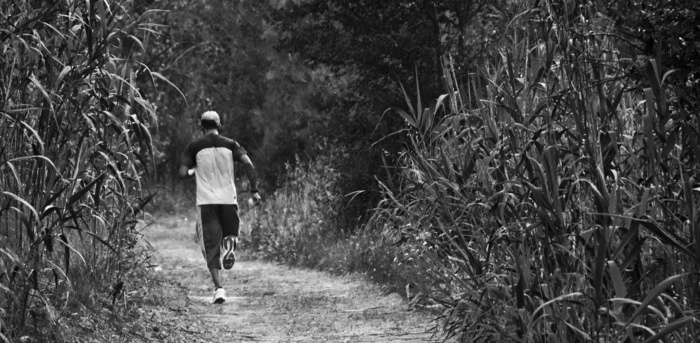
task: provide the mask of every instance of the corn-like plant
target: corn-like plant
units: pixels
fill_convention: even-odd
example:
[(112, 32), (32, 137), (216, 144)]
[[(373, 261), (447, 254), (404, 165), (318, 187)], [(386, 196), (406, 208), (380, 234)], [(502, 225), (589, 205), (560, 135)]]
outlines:
[(423, 285), (423, 291), (444, 308), (441, 320), (444, 335), (466, 342), (516, 341), (528, 342), (694, 342), (700, 332), (696, 310), (700, 304), (698, 245), (697, 185), (693, 179), (698, 169), (698, 123), (690, 116), (698, 104), (682, 90), (665, 83), (671, 72), (664, 72), (655, 60), (646, 61), (647, 78), (642, 84), (625, 74), (634, 64), (624, 55), (631, 48), (611, 35), (612, 23), (591, 5), (573, 1), (542, 2), (514, 17), (497, 51), (499, 57), (481, 65), (473, 75), (458, 76), (447, 57), (444, 63), (447, 94), (425, 108), (421, 103), (396, 110), (409, 125), (408, 150), (400, 157), (401, 173), (384, 185), (384, 198), (370, 223), (402, 246), (433, 277)]
[(153, 196), (141, 193), (141, 182), (150, 160), (151, 144), (149, 125), (155, 123), (155, 109), (138, 91), (137, 78), (145, 76), (159, 77), (138, 61), (144, 50), (144, 41), (152, 30), (146, 20), (148, 13), (136, 18), (129, 13), (130, 2), (106, 0), (88, 1), (62, 1), (49, 2), (19, 1), (4, 2), (0, 7), (0, 46), (2, 53), (0, 60), (0, 195), (0, 342), (7, 342), (24, 337), (37, 340), (59, 341), (63, 339), (60, 319), (76, 299), (95, 302), (101, 299), (111, 299), (112, 304), (124, 294), (130, 272), (143, 258), (135, 249), (138, 235), (134, 228), (136, 217)]

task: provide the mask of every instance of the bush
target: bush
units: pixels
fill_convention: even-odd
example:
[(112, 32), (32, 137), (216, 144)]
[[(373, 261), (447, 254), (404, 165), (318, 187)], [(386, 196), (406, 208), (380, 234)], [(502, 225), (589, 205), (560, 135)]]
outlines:
[[(319, 260), (318, 252), (323, 249), (323, 245), (326, 241), (335, 239), (340, 233), (333, 230), (333, 218), (337, 210), (335, 183), (339, 173), (327, 165), (330, 157), (322, 157), (304, 164), (298, 158), (295, 168), (287, 163), (287, 171), (283, 186), (256, 208), (249, 208), (242, 223), (242, 241), (262, 256), (299, 265), (315, 265)], [(240, 199), (242, 203), (247, 201)]]

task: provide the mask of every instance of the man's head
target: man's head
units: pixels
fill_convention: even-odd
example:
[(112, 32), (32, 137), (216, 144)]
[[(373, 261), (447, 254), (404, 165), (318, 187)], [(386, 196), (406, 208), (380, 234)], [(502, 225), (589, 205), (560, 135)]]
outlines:
[(220, 122), (220, 118), (217, 112), (213, 111), (207, 111), (202, 114), (202, 115), (200, 119), (200, 124), (202, 129), (205, 130), (209, 130), (216, 129), (221, 125)]

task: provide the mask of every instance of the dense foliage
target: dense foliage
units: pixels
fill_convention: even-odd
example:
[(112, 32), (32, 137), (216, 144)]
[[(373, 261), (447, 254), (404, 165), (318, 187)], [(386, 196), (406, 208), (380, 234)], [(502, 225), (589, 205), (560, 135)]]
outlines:
[(177, 181), (175, 177), (180, 155), (187, 143), (199, 133), (198, 116), (206, 110), (215, 110), (223, 117), (220, 133), (238, 140), (249, 152), (266, 186), (273, 190), (286, 163), (294, 160), (295, 154), (313, 154), (318, 128), (325, 122), (320, 112), (332, 99), (332, 92), (319, 90), (330, 85), (323, 70), (312, 71), (300, 64), (294, 56), (278, 53), (274, 49), (278, 36), (268, 17), (273, 6), (265, 2), (225, 1), (155, 1), (149, 6), (165, 10), (156, 20), (163, 27), (161, 35), (152, 41), (153, 49), (158, 51), (151, 63), (158, 66), (178, 89), (160, 88), (158, 99), (160, 115), (159, 119), (157, 173), (159, 183), (171, 185)]
[[(0, 4), (1, 81), (0, 224), (0, 341), (33, 336), (60, 340), (62, 309), (102, 292), (117, 300), (143, 255), (139, 254), (135, 218), (151, 197), (141, 190), (146, 173), (177, 192), (175, 173), (183, 146), (198, 133), (197, 118), (205, 109), (222, 113), (222, 134), (237, 138), (251, 154), (268, 190), (279, 189), (264, 206), (252, 211), (245, 243), (268, 258), (343, 272), (360, 271), (394, 283), (407, 283), (417, 303), (440, 306), (443, 332), (462, 341), (512, 340), (526, 342), (565, 341), (691, 341), (698, 335), (700, 220), (697, 212), (700, 153), (698, 107), (698, 3), (691, 0), (547, 0), (225, 1), (96, 0), (47, 2), (15, 1)], [(358, 228), (376, 205), (368, 226)]]
[[(511, 340), (524, 342), (653, 341), (693, 342), (698, 337), (700, 297), (698, 289), (700, 226), (697, 210), (698, 132), (697, 99), (687, 94), (695, 85), (669, 83), (671, 73), (656, 60), (633, 54), (632, 42), (617, 38), (615, 23), (592, 3), (565, 2), (540, 4), (522, 1), (523, 8), (503, 32), (503, 40), (491, 52), (501, 57), (479, 66), (477, 75), (462, 75), (446, 59), (445, 79), (448, 92), (427, 106), (408, 104), (409, 110), (396, 109), (411, 128), (407, 136), (410, 146), (401, 157), (401, 173), (385, 185), (384, 200), (371, 224), (403, 246), (407, 254), (432, 275), (420, 286), (424, 296), (445, 308), (441, 317), (445, 333), (466, 342)], [(475, 79), (486, 79), (486, 86), (479, 86)], [(626, 73), (641, 68), (643, 75)]]
[(3, 52), (0, 62), (0, 136), (4, 140), (0, 149), (0, 317), (0, 341), (61, 341), (71, 334), (63, 319), (76, 309), (106, 299), (107, 305), (120, 298), (145, 256), (138, 251), (138, 233), (135, 229), (136, 217), (152, 197), (140, 191), (151, 152), (150, 128), (155, 122), (155, 108), (138, 89), (140, 77), (152, 81), (160, 75), (143, 67), (139, 60), (152, 29), (147, 22), (147, 13), (140, 17), (132, 15), (130, 2), (98, 0), (41, 2), (13, 1), (0, 4), (0, 46)]
[[(249, 94), (253, 100), (231, 112), (239, 123), (251, 123), (250, 129), (230, 133), (244, 137), (252, 131), (258, 159), (275, 171), (299, 152), (312, 169), (289, 170), (290, 179), (253, 220), (249, 244), (268, 257), (293, 263), (377, 274), (399, 270), (422, 270), (430, 275), (398, 276), (420, 292), (419, 298), (443, 306), (443, 332), (464, 341), (652, 341), (659, 338), (690, 342), (697, 332), (698, 233), (697, 196), (698, 145), (696, 35), (696, 2), (679, 0), (515, 1), (307, 1), (176, 3), (195, 11), (176, 13), (179, 32), (187, 35), (176, 61), (193, 74), (178, 81), (207, 91), (191, 94), (223, 94), (214, 107), (231, 108)], [(365, 207), (375, 205), (379, 193), (383, 199), (366, 230), (338, 232), (361, 222)], [(324, 138), (345, 153), (332, 155), (333, 149), (308, 150)], [(301, 116), (270, 115), (287, 109), (292, 96)], [(315, 177), (325, 180), (323, 170), (332, 171), (332, 184), (319, 185)], [(325, 159), (328, 169), (313, 162), (320, 153), (333, 158)], [(194, 43), (217, 48), (200, 55)], [(281, 66), (295, 78), (277, 78)], [(220, 70), (240, 70), (238, 80)], [(215, 66), (207, 78), (197, 79), (209, 66)], [(399, 249), (404, 252), (393, 260), (385, 258)], [(182, 107), (171, 93), (169, 103)], [(235, 91), (248, 86), (251, 93)]]

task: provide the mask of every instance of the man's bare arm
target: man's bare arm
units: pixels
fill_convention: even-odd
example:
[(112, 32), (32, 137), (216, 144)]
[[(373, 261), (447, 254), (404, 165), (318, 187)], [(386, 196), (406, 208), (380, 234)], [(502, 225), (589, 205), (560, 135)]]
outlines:
[(260, 200), (260, 196), (258, 193), (256, 175), (255, 169), (253, 163), (247, 155), (243, 155), (240, 160), (243, 162), (248, 179), (250, 188), (252, 195), (256, 202)]
[(257, 185), (256, 174), (254, 166), (252, 162), (248, 156), (247, 155), (243, 155), (242, 157), (241, 155), (241, 161), (244, 165), (247, 176), (249, 181), (250, 189), (253, 190), (257, 190)]

